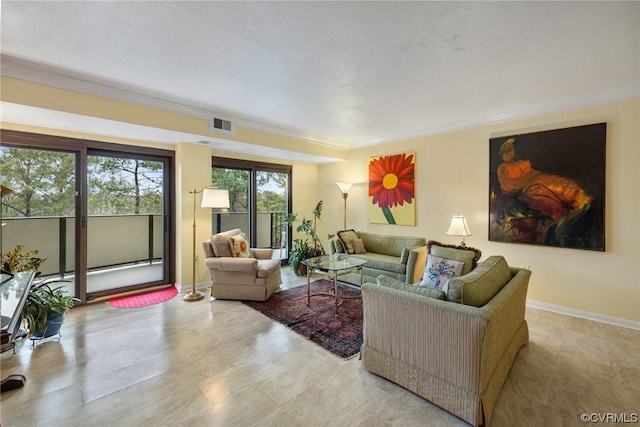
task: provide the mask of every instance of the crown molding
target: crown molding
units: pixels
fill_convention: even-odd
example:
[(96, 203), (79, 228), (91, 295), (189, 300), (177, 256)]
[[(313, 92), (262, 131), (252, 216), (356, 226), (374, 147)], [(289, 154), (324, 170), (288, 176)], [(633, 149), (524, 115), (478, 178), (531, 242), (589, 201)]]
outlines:
[(383, 137), (364, 140), (351, 143), (349, 148), (353, 149), (394, 142), (406, 139), (439, 134), (471, 128), (545, 115), (605, 104), (640, 97), (640, 85), (614, 90), (608, 92), (550, 103), (542, 104), (514, 111), (449, 123), (407, 132), (399, 133)]
[(347, 150), (395, 142), (406, 139), (439, 134), (476, 127), (566, 111), (640, 97), (640, 85), (572, 99), (537, 105), (517, 110), (438, 125), (425, 128), (357, 141), (341, 141), (298, 130), (290, 129), (219, 111), (213, 111), (202, 106), (189, 105), (185, 102), (164, 99), (161, 94), (141, 93), (137, 87), (44, 64), (5, 54), (0, 54), (1, 74), (5, 76), (82, 93), (142, 106), (208, 120), (215, 116), (232, 121), (235, 126), (271, 134), (288, 137), (327, 147)]
[(213, 113), (203, 109), (164, 99), (157, 96), (141, 93), (133, 86), (48, 65), (31, 61), (13, 56), (0, 54), (1, 74), (4, 76), (63, 89), (147, 107), (184, 114), (190, 116), (205, 119), (209, 119)]
[(189, 105), (185, 102), (164, 99), (161, 94), (143, 93), (140, 88), (134, 86), (49, 65), (35, 62), (7, 54), (0, 54), (0, 74), (4, 76), (95, 96), (192, 117), (209, 120), (214, 116), (232, 121), (236, 126), (272, 134), (289, 137), (334, 148), (345, 149), (350, 148), (348, 142), (336, 140), (300, 131), (285, 128), (226, 113), (222, 111), (213, 111), (204, 107)]

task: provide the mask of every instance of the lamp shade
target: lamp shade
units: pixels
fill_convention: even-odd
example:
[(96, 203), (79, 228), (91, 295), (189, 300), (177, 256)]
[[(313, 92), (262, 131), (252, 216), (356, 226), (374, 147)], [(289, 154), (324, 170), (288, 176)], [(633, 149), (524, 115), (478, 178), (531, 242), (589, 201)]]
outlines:
[(449, 228), (445, 233), (446, 235), (461, 236), (469, 236), (472, 234), (469, 228), (465, 218), (463, 215), (457, 215), (452, 217), (451, 222)]
[(214, 189), (204, 189), (203, 191), (201, 207), (206, 208), (230, 208), (229, 195), (228, 190)]
[(336, 183), (340, 189), (340, 191), (344, 194), (348, 193), (352, 185), (352, 183), (340, 182), (336, 182)]
[(13, 189), (10, 188), (3, 185), (0, 185), (0, 195), (3, 196), (7, 195), (13, 192)]

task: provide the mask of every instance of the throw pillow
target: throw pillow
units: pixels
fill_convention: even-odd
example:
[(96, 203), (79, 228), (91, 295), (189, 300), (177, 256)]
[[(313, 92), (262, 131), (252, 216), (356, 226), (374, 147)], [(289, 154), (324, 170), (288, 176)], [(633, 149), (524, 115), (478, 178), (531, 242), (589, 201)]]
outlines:
[(338, 237), (342, 243), (347, 253), (352, 254), (355, 252), (353, 245), (353, 240), (357, 239), (359, 238), (354, 229), (344, 230), (337, 232)]
[(214, 255), (217, 257), (232, 257), (233, 255), (230, 246), (229, 236), (225, 234), (217, 234), (212, 236), (211, 237), (211, 245), (213, 249)]
[(464, 262), (457, 261), (431, 255), (428, 255), (427, 261), (422, 280), (419, 282), (419, 286), (422, 286), (437, 289), (446, 289), (446, 286), (449, 280), (454, 277), (460, 276), (464, 266)]
[(448, 301), (460, 303), (477, 307), (481, 307), (491, 300), (511, 279), (511, 271), (507, 262), (502, 256), (491, 256), (469, 274), (451, 279), (448, 284), (448, 288), (446, 291)]
[(362, 254), (367, 252), (362, 239), (354, 239), (352, 242), (355, 254)]
[(427, 244), (427, 250), (429, 254), (451, 260), (461, 261), (465, 264), (463, 268), (462, 275), (465, 275), (477, 267), (477, 263), (482, 254), (480, 250), (470, 247), (443, 244), (435, 241), (429, 241)]
[(254, 258), (249, 246), (246, 235), (242, 233), (235, 236), (230, 236), (229, 239), (230, 246), (234, 257), (245, 258)]

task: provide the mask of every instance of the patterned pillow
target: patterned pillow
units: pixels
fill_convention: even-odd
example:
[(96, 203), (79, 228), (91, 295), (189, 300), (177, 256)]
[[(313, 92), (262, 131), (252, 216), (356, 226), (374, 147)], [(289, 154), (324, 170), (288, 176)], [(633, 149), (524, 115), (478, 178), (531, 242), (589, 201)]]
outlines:
[(249, 246), (246, 235), (243, 233), (233, 236), (229, 236), (229, 241), (231, 250), (234, 257), (245, 258), (254, 258)]
[(460, 276), (464, 266), (464, 262), (447, 259), (431, 255), (428, 255), (427, 261), (422, 280), (421, 280), (418, 285), (435, 289), (446, 290), (446, 286), (449, 280), (454, 277)]
[(431, 240), (427, 242), (427, 252), (432, 255), (441, 257), (446, 259), (460, 261), (465, 263), (461, 274), (465, 275), (477, 267), (477, 263), (482, 254), (481, 251), (476, 248), (442, 244), (436, 241)]

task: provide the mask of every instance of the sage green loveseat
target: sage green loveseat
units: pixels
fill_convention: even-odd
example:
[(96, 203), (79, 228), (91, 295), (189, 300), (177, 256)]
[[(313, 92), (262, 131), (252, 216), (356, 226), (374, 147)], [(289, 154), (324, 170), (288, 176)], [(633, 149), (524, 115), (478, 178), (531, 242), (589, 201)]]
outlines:
[(528, 283), (531, 274), (529, 270), (510, 267), (502, 256), (492, 256), (469, 273), (449, 280), (447, 292), (400, 282), (390, 278), (380, 277), (376, 283), (365, 283), (362, 287), (364, 334), (361, 358), (364, 368), (417, 394), (475, 426), (489, 424), (497, 398), (510, 370), (518, 351), (528, 340), (528, 328), (525, 319), (525, 305)]
[[(353, 232), (362, 242), (365, 252), (357, 253), (353, 252), (353, 255), (368, 261), (363, 268), (364, 282), (375, 282), (377, 277), (382, 274), (406, 283), (414, 283), (422, 277), (427, 255), (426, 248), (426, 239), (419, 237), (413, 237), (389, 235), (381, 235), (367, 232), (348, 230)], [(349, 249), (344, 247), (349, 244), (337, 236), (329, 240), (329, 254), (346, 253)], [(361, 274), (357, 272), (340, 276), (339, 280), (361, 286)]]

